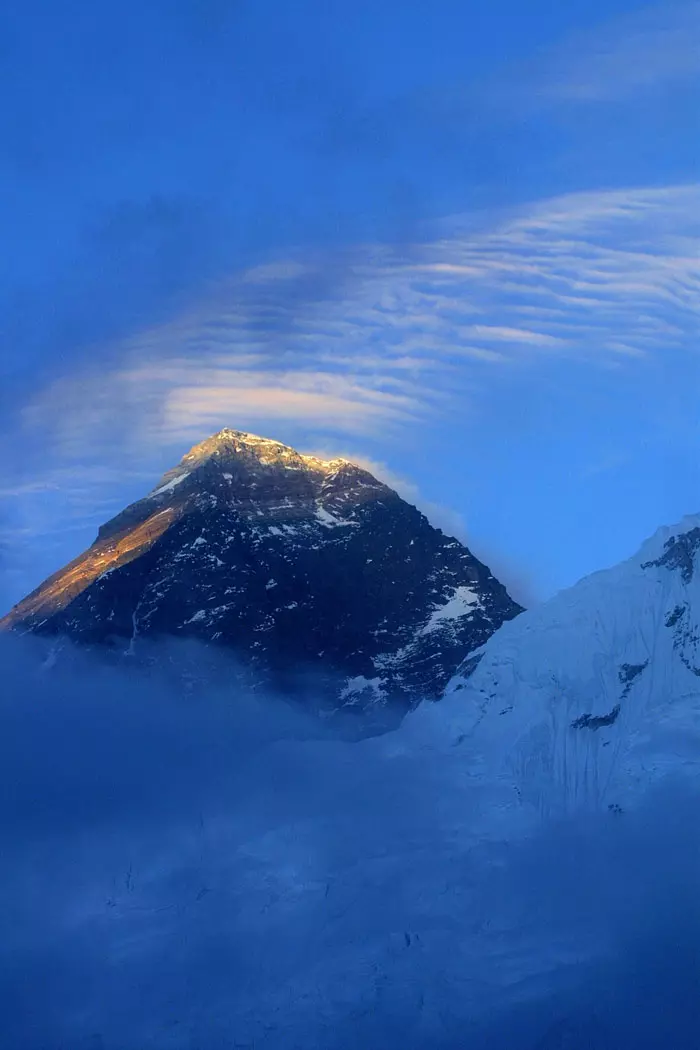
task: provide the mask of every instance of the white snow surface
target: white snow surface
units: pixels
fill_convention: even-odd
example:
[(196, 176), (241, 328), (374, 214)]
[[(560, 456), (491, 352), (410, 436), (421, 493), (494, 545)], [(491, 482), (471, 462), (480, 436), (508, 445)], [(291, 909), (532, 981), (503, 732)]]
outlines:
[(218, 433), (194, 446), (183, 458), (182, 463), (197, 462), (203, 458), (207, 458), (223, 443), (235, 446), (255, 455), (262, 467), (267, 467), (284, 465), (289, 470), (307, 469), (327, 474), (350, 462), (340, 457), (327, 460), (308, 454), (302, 454), (281, 442), (248, 432), (224, 428)]
[(479, 597), (470, 587), (462, 585), (456, 588), (452, 596), (443, 604), (434, 609), (427, 624), (420, 630), (419, 635), (425, 635), (431, 633), (445, 624), (460, 618), (470, 611), (470, 609), (479, 604)]
[(346, 521), (337, 517), (320, 505), (317, 505), (315, 516), (318, 521), (325, 527), (330, 528), (341, 527), (356, 524), (356, 523)]
[(157, 488), (149, 494), (148, 499), (172, 491), (188, 477), (189, 477), (191, 472), (187, 471), (181, 474), (176, 476), (166, 483)]
[(340, 694), (341, 699), (346, 705), (358, 702), (361, 696), (369, 690), (374, 694), (374, 698), (376, 702), (381, 702), (385, 694), (384, 692), (383, 681), (380, 677), (369, 679), (363, 675), (348, 678)]
[[(483, 817), (493, 831), (539, 816), (634, 806), (649, 786), (669, 774), (700, 774), (700, 550), (695, 552), (693, 572), (679, 566), (647, 564), (665, 557), (666, 545), (700, 527), (700, 517), (693, 515), (674, 527), (661, 528), (634, 557), (611, 569), (595, 573), (549, 601), (506, 624), (475, 654), (470, 654), (438, 705), (423, 705), (405, 721), (400, 734), (404, 741), (463, 755), (465, 776), (489, 787)], [(471, 675), (469, 664), (479, 660)]]

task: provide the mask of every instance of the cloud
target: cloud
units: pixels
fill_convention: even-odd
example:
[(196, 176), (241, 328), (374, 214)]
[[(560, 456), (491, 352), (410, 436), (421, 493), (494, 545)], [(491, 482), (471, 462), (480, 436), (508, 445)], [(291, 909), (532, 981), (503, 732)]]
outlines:
[(564, 344), (564, 340), (551, 335), (526, 329), (508, 327), (493, 325), (475, 325), (460, 329), (460, 336), (471, 337), (489, 342), (493, 341), (511, 344), (524, 343), (539, 347), (554, 346)]
[(570, 32), (550, 47), (540, 50), (532, 59), (500, 72), (499, 80), (480, 89), (500, 112), (514, 111), (519, 113), (564, 105), (582, 105), (636, 102), (668, 88), (685, 89), (700, 78), (700, 2), (692, 1), (677, 3), (656, 3), (625, 15), (609, 18), (588, 29)]
[(570, 37), (552, 56), (551, 62), (544, 61), (541, 80), (535, 79), (535, 89), (543, 101), (589, 103), (624, 100), (671, 83), (698, 78), (700, 74), (700, 4), (694, 0), (690, 3), (656, 4), (633, 14), (607, 22), (593, 30)]
[[(351, 446), (374, 457), (379, 437), (389, 463), (393, 448), (417, 442), (420, 424), (453, 421), (455, 425), (488, 411), (489, 396), (516, 369), (519, 384), (538, 381), (561, 361), (589, 369), (618, 369), (621, 378), (669, 358), (695, 361), (700, 271), (696, 248), (700, 224), (700, 186), (688, 185), (575, 194), (538, 202), (475, 225), (471, 216), (456, 216), (438, 223), (430, 235), (405, 251), (379, 244), (342, 254), (343, 281), (323, 283), (324, 258), (303, 253), (234, 275), (164, 324), (148, 326), (111, 346), (106, 369), (101, 356), (36, 391), (22, 409), (23, 428), (6, 454), (6, 489), (20, 485), (59, 486), (58, 497), (78, 516), (88, 501), (70, 494), (91, 487), (92, 507), (109, 506), (117, 487), (99, 469), (119, 471), (134, 463), (153, 480), (192, 444), (225, 424), (266, 433), (306, 447), (320, 443), (334, 451)], [(53, 516), (32, 511), (32, 529)]]
[(3, 365), (13, 365), (12, 378), (0, 392), (0, 402), (9, 414), (17, 397), (36, 377), (36, 369), (18, 379), (27, 362), (36, 361), (44, 376), (60, 375), (67, 359), (78, 369), (87, 367), (98, 346), (101, 368), (111, 369), (129, 332), (166, 319), (201, 291), (221, 263), (220, 242), (224, 220), (211, 203), (184, 195), (153, 194), (143, 199), (120, 199), (91, 217), (78, 233), (79, 244), (64, 262), (59, 276), (42, 276), (39, 270), (26, 285), (10, 282), (0, 305), (3, 338), (21, 352), (19, 361), (3, 361)]
[(183, 1050), (192, 1046), (327, 1050), (401, 1046), (409, 1050), (519, 1050), (633, 1046), (638, 1050), (694, 1050), (697, 1044), (697, 791), (673, 785), (640, 801), (639, 811), (534, 827), (528, 837), (488, 840), (472, 821), (489, 798), (483, 777), (466, 768), (459, 749), (435, 750), (418, 737), (400, 732), (354, 744), (335, 739), (275, 697), (231, 688), (235, 664), (215, 665), (211, 684), (185, 696), (181, 671), (202, 655), (185, 647), (156, 648), (148, 674), (132, 666), (104, 666), (88, 654), (65, 650), (51, 668), (37, 666), (45, 650), (21, 638), (0, 640), (3, 863), (0, 867), (0, 991), (6, 1044), (28, 1050), (64, 1046), (82, 1050)]
[(364, 420), (412, 419), (439, 406), (487, 375), (482, 365), (526, 363), (546, 353), (597, 362), (645, 355), (686, 346), (695, 325), (700, 269), (695, 249), (700, 203), (699, 186), (576, 194), (533, 204), (495, 222), (489, 230), (470, 231), (468, 216), (441, 222), (437, 238), (415, 245), (408, 255), (380, 246), (368, 246), (343, 261), (353, 277), (345, 287), (301, 301), (289, 286), (302, 271), (313, 285), (315, 272), (324, 270), (323, 260), (289, 260), (242, 273), (172, 321), (131, 336), (120, 345), (121, 364), (106, 376), (80, 372), (37, 396), (25, 411), (34, 426), (65, 425), (69, 402), (72, 428), (93, 435), (109, 402), (130, 404), (137, 404), (150, 440), (158, 440), (158, 414), (169, 443), (181, 411), (183, 435), (226, 409), (273, 423), (306, 412), (311, 423), (336, 415), (339, 429), (356, 432)]
[(345, 382), (337, 376), (323, 375), (315, 377), (321, 389), (300, 389), (296, 387), (312, 380), (309, 376), (302, 377), (300, 384), (295, 376), (287, 385), (251, 385), (250, 377), (232, 374), (228, 385), (185, 387), (170, 391), (163, 411), (161, 437), (170, 430), (172, 441), (178, 440), (185, 431), (199, 435), (207, 428), (215, 432), (232, 419), (244, 419), (247, 427), (257, 420), (268, 426), (271, 419), (279, 423), (314, 421), (315, 426), (340, 428), (348, 432), (367, 432), (395, 420), (415, 418), (419, 405), (416, 400), (384, 391), (377, 391), (352, 381)]
[(339, 371), (315, 369), (283, 370), (244, 367), (254, 359), (233, 355), (223, 361), (176, 360), (156, 366), (134, 364), (111, 375), (107, 384), (101, 375), (89, 374), (55, 383), (26, 409), (24, 420), (30, 430), (48, 425), (53, 405), (61, 406), (53, 421), (54, 451), (67, 459), (82, 460), (91, 446), (98, 451), (120, 444), (134, 452), (176, 447), (193, 442), (233, 421), (243, 429), (303, 423), (349, 435), (375, 433), (420, 417), (426, 409), (412, 384), (392, 375), (366, 374), (346, 376)]

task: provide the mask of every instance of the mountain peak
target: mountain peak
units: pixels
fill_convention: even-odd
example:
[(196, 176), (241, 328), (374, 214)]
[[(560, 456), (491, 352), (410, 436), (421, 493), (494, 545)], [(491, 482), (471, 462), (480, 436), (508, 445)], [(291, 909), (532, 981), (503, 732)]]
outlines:
[(313, 455), (301, 453), (292, 447), (279, 441), (248, 432), (229, 428), (224, 428), (215, 434), (192, 447), (182, 460), (181, 465), (187, 467), (207, 460), (254, 459), (266, 466), (290, 469), (306, 469), (311, 471), (327, 473), (345, 466), (357, 466), (341, 456), (325, 459)]
[(436, 697), (469, 649), (482, 644), (503, 622), (521, 611), (490, 572), (460, 543), (432, 527), (424, 516), (365, 469), (347, 460), (304, 455), (278, 441), (227, 428), (193, 447), (152, 491), (102, 526), (92, 546), (13, 609), (0, 626), (55, 635), (134, 654), (143, 639), (166, 636), (192, 639), (232, 650), (260, 681), (274, 681), (287, 692), (294, 692), (299, 676), (313, 675), (314, 696), (331, 706), (378, 711), (395, 704), (404, 711), (424, 697)]

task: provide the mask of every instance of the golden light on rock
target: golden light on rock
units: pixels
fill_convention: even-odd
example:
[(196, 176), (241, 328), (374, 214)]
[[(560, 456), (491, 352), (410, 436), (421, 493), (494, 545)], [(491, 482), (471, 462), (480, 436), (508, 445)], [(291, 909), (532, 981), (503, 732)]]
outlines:
[(0, 629), (10, 629), (18, 623), (36, 623), (64, 608), (101, 576), (108, 571), (124, 565), (138, 557), (151, 547), (180, 514), (178, 506), (172, 506), (155, 513), (132, 527), (118, 534), (99, 539), (86, 551), (45, 581), (41, 586), (31, 593), (0, 620)]

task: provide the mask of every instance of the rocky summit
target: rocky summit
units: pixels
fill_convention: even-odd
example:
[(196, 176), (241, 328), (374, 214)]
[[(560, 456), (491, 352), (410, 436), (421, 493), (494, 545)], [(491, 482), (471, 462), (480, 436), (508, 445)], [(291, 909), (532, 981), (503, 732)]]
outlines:
[(295, 683), (314, 681), (314, 693), (327, 708), (408, 710), (423, 698), (437, 698), (468, 652), (481, 646), (500, 625), (522, 611), (494, 576), (462, 543), (433, 527), (423, 515), (365, 469), (345, 459), (326, 460), (301, 454), (282, 443), (226, 428), (195, 447), (148, 494), (101, 527), (91, 547), (22, 600), (0, 623), (5, 628), (65, 636), (79, 642), (134, 654), (145, 640), (166, 637), (187, 638), (232, 650), (254, 680), (293, 690)]

